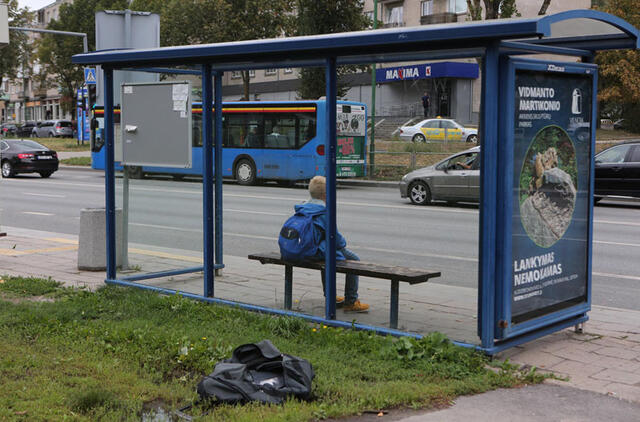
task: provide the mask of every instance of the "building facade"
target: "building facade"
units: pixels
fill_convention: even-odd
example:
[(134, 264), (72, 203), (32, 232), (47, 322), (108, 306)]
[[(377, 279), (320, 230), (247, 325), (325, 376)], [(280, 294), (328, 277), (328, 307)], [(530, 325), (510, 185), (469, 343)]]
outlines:
[[(61, 106), (62, 95), (55, 82), (50, 80), (45, 83), (40, 83), (36, 77), (40, 69), (40, 65), (36, 62), (31, 69), (21, 69), (18, 78), (6, 82), (5, 91), (5, 107), (3, 121), (9, 121), (19, 123), (23, 123), (28, 120), (37, 121), (51, 119), (71, 119), (71, 114), (64, 112)], [(74, 0), (58, 0), (36, 11), (36, 20), (33, 24), (33, 28), (45, 29), (50, 21), (58, 18), (60, 6), (66, 3), (72, 3)], [(34, 40), (39, 37), (38, 33), (28, 32), (29, 37)]]
[[(480, 106), (480, 77), (478, 61), (474, 58), (451, 61), (394, 63), (378, 64), (376, 72), (376, 116), (414, 117), (423, 115), (422, 97), (426, 92), (430, 99), (429, 116), (452, 117), (462, 123), (477, 123)], [(405, 27), (469, 21), (466, 0), (377, 0), (377, 18), (382, 28)], [(296, 100), (299, 85), (297, 68), (255, 70), (250, 72), (251, 99), (268, 100)], [(371, 73), (365, 72), (349, 76), (347, 99), (371, 104)], [(242, 97), (242, 77), (240, 72), (226, 72), (223, 81), (223, 98), (228, 101), (237, 100)], [(592, 7), (592, 0), (552, 0), (546, 14), (568, 10)], [(538, 13), (543, 0), (517, 0), (517, 8), (521, 17), (535, 17)], [(364, 13), (373, 20), (374, 0), (364, 0)]]

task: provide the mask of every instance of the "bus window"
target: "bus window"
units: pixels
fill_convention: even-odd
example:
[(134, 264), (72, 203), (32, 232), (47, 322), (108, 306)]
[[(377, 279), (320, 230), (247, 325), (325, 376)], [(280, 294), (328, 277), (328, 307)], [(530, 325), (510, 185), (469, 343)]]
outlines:
[(298, 136), (297, 137), (297, 147), (300, 148), (316, 136), (316, 119), (315, 114), (303, 114), (301, 113), (296, 115), (297, 129)]
[(192, 113), (192, 147), (200, 147), (203, 145), (202, 138), (202, 115), (198, 114)]
[(230, 113), (224, 116), (225, 121), (223, 142), (223, 146), (237, 148), (251, 148), (262, 147), (263, 132), (262, 131), (262, 116), (257, 113)]

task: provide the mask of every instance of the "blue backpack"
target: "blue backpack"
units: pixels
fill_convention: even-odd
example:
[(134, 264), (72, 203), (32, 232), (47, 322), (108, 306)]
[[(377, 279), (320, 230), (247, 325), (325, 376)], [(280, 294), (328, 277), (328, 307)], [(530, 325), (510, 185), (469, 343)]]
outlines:
[(308, 258), (312, 258), (316, 255), (318, 248), (314, 240), (314, 225), (312, 216), (300, 213), (296, 213), (285, 221), (280, 233), (278, 241), (281, 257), (286, 260), (303, 260)]

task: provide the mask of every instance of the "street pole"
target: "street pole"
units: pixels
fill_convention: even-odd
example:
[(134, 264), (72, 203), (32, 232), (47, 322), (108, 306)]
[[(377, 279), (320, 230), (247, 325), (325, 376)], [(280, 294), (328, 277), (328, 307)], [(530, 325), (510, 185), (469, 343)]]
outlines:
[[(376, 63), (371, 64), (371, 87), (372, 91), (371, 96), (371, 132), (369, 160), (370, 164), (370, 170), (369, 177), (374, 176), (375, 170), (375, 123), (376, 109), (375, 111), (376, 103)], [(378, 0), (374, 0), (373, 29), (377, 29), (377, 22)]]

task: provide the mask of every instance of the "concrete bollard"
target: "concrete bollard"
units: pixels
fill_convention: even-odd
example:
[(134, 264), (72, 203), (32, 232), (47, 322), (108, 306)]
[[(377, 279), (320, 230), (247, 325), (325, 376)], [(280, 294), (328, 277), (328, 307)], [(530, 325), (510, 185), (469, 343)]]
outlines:
[[(79, 243), (78, 252), (78, 269), (85, 271), (106, 271), (106, 212), (105, 208), (86, 208), (81, 210), (80, 217)], [(122, 236), (122, 209), (115, 209), (116, 215), (116, 265), (120, 266), (122, 262), (123, 251)]]

